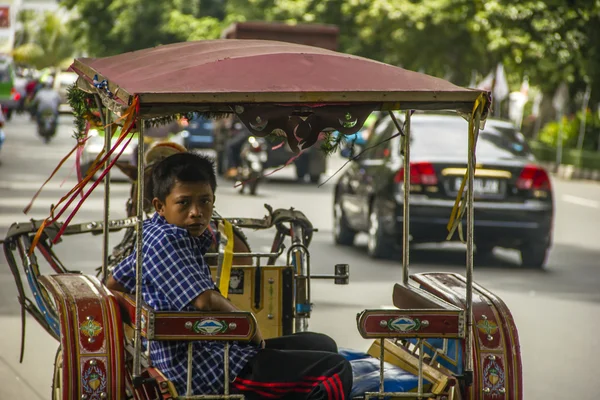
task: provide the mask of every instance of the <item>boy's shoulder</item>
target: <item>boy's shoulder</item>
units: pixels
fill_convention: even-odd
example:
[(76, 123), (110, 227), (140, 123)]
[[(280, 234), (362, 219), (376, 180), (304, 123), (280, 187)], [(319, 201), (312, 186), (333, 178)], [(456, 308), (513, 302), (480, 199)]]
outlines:
[(158, 214), (154, 214), (152, 217), (144, 221), (144, 225), (143, 230), (145, 238), (152, 240), (163, 239), (166, 237), (173, 238), (187, 238), (188, 236), (186, 229), (168, 223), (163, 217)]

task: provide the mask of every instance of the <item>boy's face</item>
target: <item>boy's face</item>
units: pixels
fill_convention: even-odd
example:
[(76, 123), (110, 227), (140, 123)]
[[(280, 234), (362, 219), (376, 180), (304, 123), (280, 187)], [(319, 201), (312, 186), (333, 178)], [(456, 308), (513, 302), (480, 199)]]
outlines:
[(200, 236), (207, 228), (211, 219), (213, 210), (215, 197), (211, 186), (206, 182), (184, 182), (176, 181), (164, 203), (157, 198), (153, 198), (153, 204), (157, 212), (166, 219), (168, 223), (187, 229), (192, 236)]

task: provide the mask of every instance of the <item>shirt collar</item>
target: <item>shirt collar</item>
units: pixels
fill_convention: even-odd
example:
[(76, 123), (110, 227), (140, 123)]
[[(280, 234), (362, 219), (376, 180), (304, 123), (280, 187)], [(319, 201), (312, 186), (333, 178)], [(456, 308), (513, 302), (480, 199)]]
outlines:
[[(192, 240), (195, 245), (199, 246), (200, 250), (203, 255), (207, 252), (214, 240), (214, 236), (211, 232), (209, 227), (198, 237), (192, 236), (183, 228), (179, 228), (185, 230), (186, 234), (190, 236)], [(164, 224), (169, 224), (165, 218), (156, 212), (151, 219), (153, 223)]]

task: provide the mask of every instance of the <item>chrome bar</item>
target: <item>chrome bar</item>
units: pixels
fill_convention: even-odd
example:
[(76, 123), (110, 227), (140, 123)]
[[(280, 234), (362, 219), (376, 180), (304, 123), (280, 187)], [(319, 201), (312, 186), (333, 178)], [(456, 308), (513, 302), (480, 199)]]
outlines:
[(467, 249), (466, 272), (466, 331), (465, 340), (466, 344), (465, 355), (466, 359), (465, 364), (465, 371), (468, 375), (473, 373), (473, 334), (472, 330), (473, 326), (472, 301), (474, 260), (474, 189), (473, 187), (476, 161), (475, 157), (476, 139), (478, 135), (482, 109), (481, 105), (475, 112), (475, 121), (471, 121), (469, 125), (473, 124), (474, 136), (469, 132), (468, 160), (467, 205)]
[(193, 357), (193, 342), (189, 342), (188, 344), (187, 377), (187, 381), (186, 396), (192, 396), (192, 377), (193, 361), (192, 363)]
[(418, 372), (418, 397), (419, 399), (423, 399), (423, 361), (424, 357), (423, 340), (419, 340), (419, 351)]
[(229, 378), (229, 357), (230, 343), (226, 341), (225, 343), (224, 350), (224, 393), (227, 397), (229, 394), (230, 387)]
[(410, 189), (411, 185), (410, 178), (410, 125), (411, 111), (407, 110), (405, 116), (405, 123), (403, 143), (404, 151), (403, 165), (404, 167), (404, 176), (403, 180), (404, 190), (403, 213), (403, 226), (402, 249), (402, 281), (404, 284), (408, 284), (409, 276), (409, 240), (410, 236), (409, 227), (409, 213)]
[(380, 393), (383, 393), (385, 389), (384, 386), (384, 372), (385, 344), (385, 339), (381, 337), (380, 342), (380, 369), (379, 373), (380, 377)]
[[(102, 277), (103, 283), (106, 283), (107, 279), (109, 253), (110, 249), (109, 237), (110, 205), (110, 170), (108, 170), (104, 178), (104, 207), (103, 230), (103, 248)], [(106, 155), (109, 152), (111, 147), (112, 131), (112, 127), (111, 123), (112, 119), (111, 112), (107, 107), (105, 117), (102, 122), (105, 126), (104, 149)], [(105, 172), (108, 168), (109, 162), (108, 160), (104, 167)], [(98, 101), (99, 103), (99, 99), (97, 96)]]
[[(295, 265), (295, 332), (304, 332), (308, 330), (308, 319), (311, 313), (310, 272), (310, 257), (308, 249), (302, 242), (303, 231), (301, 226), (297, 225), (293, 225), (294, 233), (293, 243), (287, 254), (287, 265)], [(308, 312), (306, 309), (298, 310), (298, 305), (303, 305), (303, 307), (308, 307)], [(292, 264), (292, 259), (299, 261), (302, 265)]]
[(136, 290), (135, 294), (136, 302), (136, 316), (134, 337), (135, 339), (134, 345), (133, 378), (135, 379), (141, 376), (141, 321), (143, 301), (142, 292), (143, 254), (143, 244), (142, 235), (143, 231), (144, 197), (144, 184), (145, 180), (144, 173), (144, 125), (145, 121), (142, 118), (137, 121), (139, 128), (138, 145), (137, 154), (138, 158), (137, 163), (138, 174), (137, 191), (137, 213), (136, 230), (137, 234), (136, 245)]
[(349, 278), (350, 276), (349, 274), (337, 275), (332, 275), (320, 274), (314, 275), (316, 274), (311, 274), (310, 277), (311, 281), (313, 279), (340, 279)]
[[(280, 253), (266, 253), (240, 252), (235, 252), (234, 254), (233, 252), (233, 257), (257, 257), (263, 258), (274, 257), (278, 257), (282, 254)], [(206, 257), (218, 257), (220, 253), (207, 253), (203, 256)]]

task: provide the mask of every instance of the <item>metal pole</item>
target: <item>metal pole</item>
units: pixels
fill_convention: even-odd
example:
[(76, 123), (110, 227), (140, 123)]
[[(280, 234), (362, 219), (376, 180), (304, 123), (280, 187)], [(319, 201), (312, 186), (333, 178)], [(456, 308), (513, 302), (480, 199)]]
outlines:
[(560, 166), (562, 161), (563, 145), (563, 132), (562, 119), (563, 115), (562, 110), (558, 112), (558, 141), (556, 157), (555, 164), (556, 162), (555, 171), (558, 171), (559, 166)]
[(193, 362), (192, 364), (193, 356), (193, 342), (190, 341), (188, 344), (187, 365), (187, 379), (186, 392), (186, 396), (191, 397), (193, 393), (192, 392), (192, 376)]
[(142, 237), (144, 205), (144, 184), (145, 180), (144, 173), (144, 125), (145, 121), (139, 118), (138, 123), (139, 130), (138, 141), (138, 160), (137, 167), (138, 171), (137, 204), (137, 213), (136, 230), (137, 234), (136, 243), (136, 287), (135, 291), (136, 305), (136, 319), (134, 340), (134, 349), (133, 372), (134, 379), (141, 376), (141, 322), (143, 299), (142, 292), (143, 242)]
[[(108, 171), (104, 178), (104, 207), (103, 230), (103, 252), (102, 275), (103, 283), (106, 283), (107, 278), (109, 251), (109, 237), (110, 195), (110, 171)], [(105, 126), (104, 150), (106, 155), (111, 150), (112, 128), (111, 122), (112, 120), (111, 111), (106, 107), (106, 114), (103, 122)], [(108, 168), (109, 162), (108, 160), (104, 167), (105, 171)]]
[(586, 122), (586, 113), (591, 95), (591, 86), (588, 82), (582, 104), (582, 119), (580, 125), (580, 129), (579, 133), (577, 149), (580, 151), (582, 151), (585, 134)]
[(404, 173), (403, 181), (404, 189), (403, 216), (402, 259), (402, 280), (404, 284), (408, 284), (409, 276), (409, 208), (410, 188), (411, 184), (410, 179), (410, 123), (411, 113), (409, 109), (405, 115), (404, 143), (404, 157), (403, 161)]
[(226, 341), (224, 347), (224, 392), (225, 396), (228, 396), (230, 391), (229, 372), (229, 367), (230, 369), (229, 363), (230, 343)]
[(473, 186), (476, 162), (475, 155), (476, 139), (478, 135), (482, 110), (481, 106), (475, 111), (475, 121), (470, 122), (473, 124), (473, 135), (469, 131), (468, 150), (468, 171), (467, 194), (467, 248), (466, 271), (466, 333), (465, 337), (466, 347), (466, 352), (465, 373), (472, 377), (473, 369), (473, 336), (472, 329), (473, 325), (472, 304), (473, 277), (474, 259), (474, 190)]

